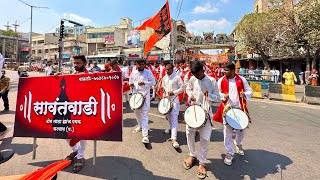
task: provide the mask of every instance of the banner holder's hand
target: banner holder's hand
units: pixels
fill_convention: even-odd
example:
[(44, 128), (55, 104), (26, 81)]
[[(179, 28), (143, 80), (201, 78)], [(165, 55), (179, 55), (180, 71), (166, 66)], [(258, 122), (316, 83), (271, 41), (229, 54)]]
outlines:
[(140, 86), (144, 86), (146, 84), (143, 82), (139, 82), (138, 85)]

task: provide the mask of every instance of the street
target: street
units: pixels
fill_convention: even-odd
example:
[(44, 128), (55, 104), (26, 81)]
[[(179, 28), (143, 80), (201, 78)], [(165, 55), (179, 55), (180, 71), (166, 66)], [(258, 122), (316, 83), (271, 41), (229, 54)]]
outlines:
[[(319, 139), (320, 133), (320, 106), (316, 106), (266, 100), (253, 100), (249, 102), (249, 106), (252, 122), (244, 140), (245, 156), (241, 158), (237, 153), (231, 167), (226, 166), (223, 161), (226, 152), (223, 143), (223, 126), (217, 123), (214, 124), (209, 149), (207, 166), (208, 174), (208, 179), (293, 179), (302, 179), (315, 180), (320, 179), (320, 167), (317, 160), (320, 156), (320, 143)], [(109, 142), (97, 141), (97, 157), (96, 166), (93, 166), (93, 141), (88, 141), (85, 166), (78, 174), (71, 173), (72, 165), (58, 173), (58, 179), (135, 179), (139, 180), (146, 179), (196, 179), (198, 165), (187, 171), (183, 167), (183, 162), (188, 156), (188, 150), (183, 119), (183, 113), (186, 105), (181, 105), (179, 120), (178, 141), (181, 146), (181, 151), (176, 151), (168, 141), (169, 135), (163, 133), (169, 125), (165, 118), (159, 114), (157, 109), (158, 101), (152, 101), (149, 116), (150, 139), (151, 145), (146, 147), (141, 142), (141, 134), (133, 134), (132, 130), (137, 125), (134, 114), (125, 102), (123, 125), (123, 142)], [(37, 155), (36, 160), (32, 160), (32, 138), (13, 138), (13, 129), (1, 142), (0, 149), (13, 148), (16, 152), (13, 158), (6, 163), (0, 165), (0, 176), (10, 176), (30, 173), (66, 157), (71, 151), (65, 140), (51, 139), (37, 139)], [(16, 99), (18, 84), (18, 75), (16, 71), (6, 71), (11, 80), (11, 89), (9, 93), (10, 113), (0, 115), (1, 122), (9, 126), (14, 125)], [(30, 73), (30, 77), (43, 75), (38, 73)], [(1, 99), (0, 110), (4, 108)]]

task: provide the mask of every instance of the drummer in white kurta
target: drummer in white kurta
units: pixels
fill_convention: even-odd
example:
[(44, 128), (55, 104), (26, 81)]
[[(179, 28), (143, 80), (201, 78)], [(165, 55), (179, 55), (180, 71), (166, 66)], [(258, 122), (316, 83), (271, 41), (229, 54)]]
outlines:
[(146, 99), (144, 105), (139, 109), (134, 110), (135, 115), (138, 123), (138, 127), (137, 127), (133, 130), (134, 134), (142, 131), (142, 135), (143, 137), (142, 142), (146, 144), (149, 143), (148, 132), (148, 112), (150, 109), (150, 87), (155, 85), (156, 83), (153, 75), (150, 70), (145, 69), (146, 65), (146, 61), (142, 59), (137, 61), (136, 66), (137, 66), (137, 70), (132, 71), (132, 72), (129, 79), (129, 83), (132, 88), (133, 88), (132, 93), (142, 93), (145, 97)]
[[(209, 114), (211, 118), (203, 125), (205, 126), (198, 128), (200, 129), (190, 128), (187, 124), (186, 129), (187, 142), (190, 152), (189, 157), (185, 160), (184, 165), (185, 169), (189, 169), (193, 166), (197, 156), (199, 161), (200, 162), (198, 170), (198, 175), (197, 173), (198, 178), (203, 179), (206, 177), (206, 169), (205, 164), (207, 160), (208, 147), (209, 145), (212, 129), (212, 124), (211, 120), (213, 115), (211, 108), (211, 103), (218, 100), (219, 96), (219, 92), (216, 81), (215, 79), (205, 75), (204, 70), (203, 64), (199, 61), (195, 61), (191, 63), (191, 71), (194, 76), (190, 78), (187, 86), (186, 91), (191, 100), (191, 104), (201, 105)], [(195, 134), (197, 130), (200, 132), (200, 149), (198, 152), (198, 157), (197, 155), (195, 145)]]
[(224, 143), (227, 153), (223, 162), (227, 165), (232, 165), (232, 161), (234, 157), (234, 151), (233, 145), (234, 143), (240, 156), (244, 156), (244, 150), (242, 144), (245, 134), (245, 129), (236, 131), (234, 140), (232, 136), (233, 134), (233, 130), (231, 126), (226, 123), (222, 116), (223, 116), (224, 106), (229, 105), (233, 108), (241, 109), (249, 115), (246, 100), (249, 100), (253, 94), (253, 91), (244, 77), (240, 76), (235, 73), (235, 64), (231, 63), (227, 63), (224, 68), (225, 74), (223, 77), (218, 80), (218, 85), (221, 98), (222, 102), (217, 111), (213, 119), (218, 122), (223, 123), (224, 127)]
[(170, 126), (170, 130), (168, 129), (164, 132), (169, 134), (171, 129), (171, 136), (172, 144), (174, 148), (179, 148), (179, 145), (177, 141), (177, 139), (178, 117), (180, 108), (180, 104), (179, 100), (177, 96), (183, 92), (184, 90), (184, 85), (180, 76), (179, 76), (175, 73), (173, 73), (173, 64), (167, 64), (166, 67), (166, 74), (163, 78), (162, 88), (163, 88), (165, 93), (165, 97), (169, 97), (172, 102), (173, 102), (173, 106), (172, 110), (168, 115), (167, 113), (166, 117), (169, 122)]

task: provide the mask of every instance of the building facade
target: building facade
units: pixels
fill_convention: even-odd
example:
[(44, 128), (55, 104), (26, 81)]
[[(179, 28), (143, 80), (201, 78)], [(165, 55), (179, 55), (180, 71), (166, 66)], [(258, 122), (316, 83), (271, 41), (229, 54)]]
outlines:
[(121, 18), (120, 20), (120, 24), (118, 25), (114, 25), (101, 28), (89, 28), (87, 29), (86, 40), (87, 46), (88, 52), (87, 50), (87, 55), (101, 55), (101, 54), (105, 55), (110, 56), (110, 58), (119, 56), (124, 48), (126, 48), (127, 36), (129, 31), (133, 30), (132, 24), (132, 20), (128, 18)]
[(271, 9), (277, 7), (283, 7), (288, 9), (292, 9), (303, 0), (256, 0), (254, 4), (254, 12), (257, 13), (263, 13), (267, 12)]
[[(48, 60), (57, 60), (59, 57), (59, 51), (58, 53), (59, 48), (58, 43), (59, 45), (59, 37), (57, 34), (53, 33), (51, 34), (47, 34), (35, 36), (33, 37), (32, 46), (32, 60), (37, 62), (40, 63), (40, 62), (44, 63)], [(85, 54), (87, 52), (86, 47), (85, 38), (84, 34), (76, 37), (68, 37), (63, 39), (63, 51), (62, 55), (64, 61), (70, 61), (71, 57), (75, 55), (81, 54)]]

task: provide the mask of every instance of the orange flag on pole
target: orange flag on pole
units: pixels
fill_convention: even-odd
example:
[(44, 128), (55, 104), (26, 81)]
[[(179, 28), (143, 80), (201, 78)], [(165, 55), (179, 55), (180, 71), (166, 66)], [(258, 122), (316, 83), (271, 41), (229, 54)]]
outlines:
[(148, 27), (154, 29), (154, 33), (153, 33), (145, 44), (143, 57), (144, 56), (145, 57), (150, 50), (151, 50), (153, 46), (165, 36), (170, 33), (172, 28), (171, 21), (169, 5), (168, 0), (166, 2), (166, 3), (161, 9), (158, 13), (151, 18), (144, 22), (141, 26), (136, 28), (136, 30), (144, 30)]
[(20, 180), (51, 180), (58, 172), (71, 164), (71, 160), (62, 160), (51, 164), (48, 166), (44, 168), (31, 173), (24, 176), (19, 179)]

